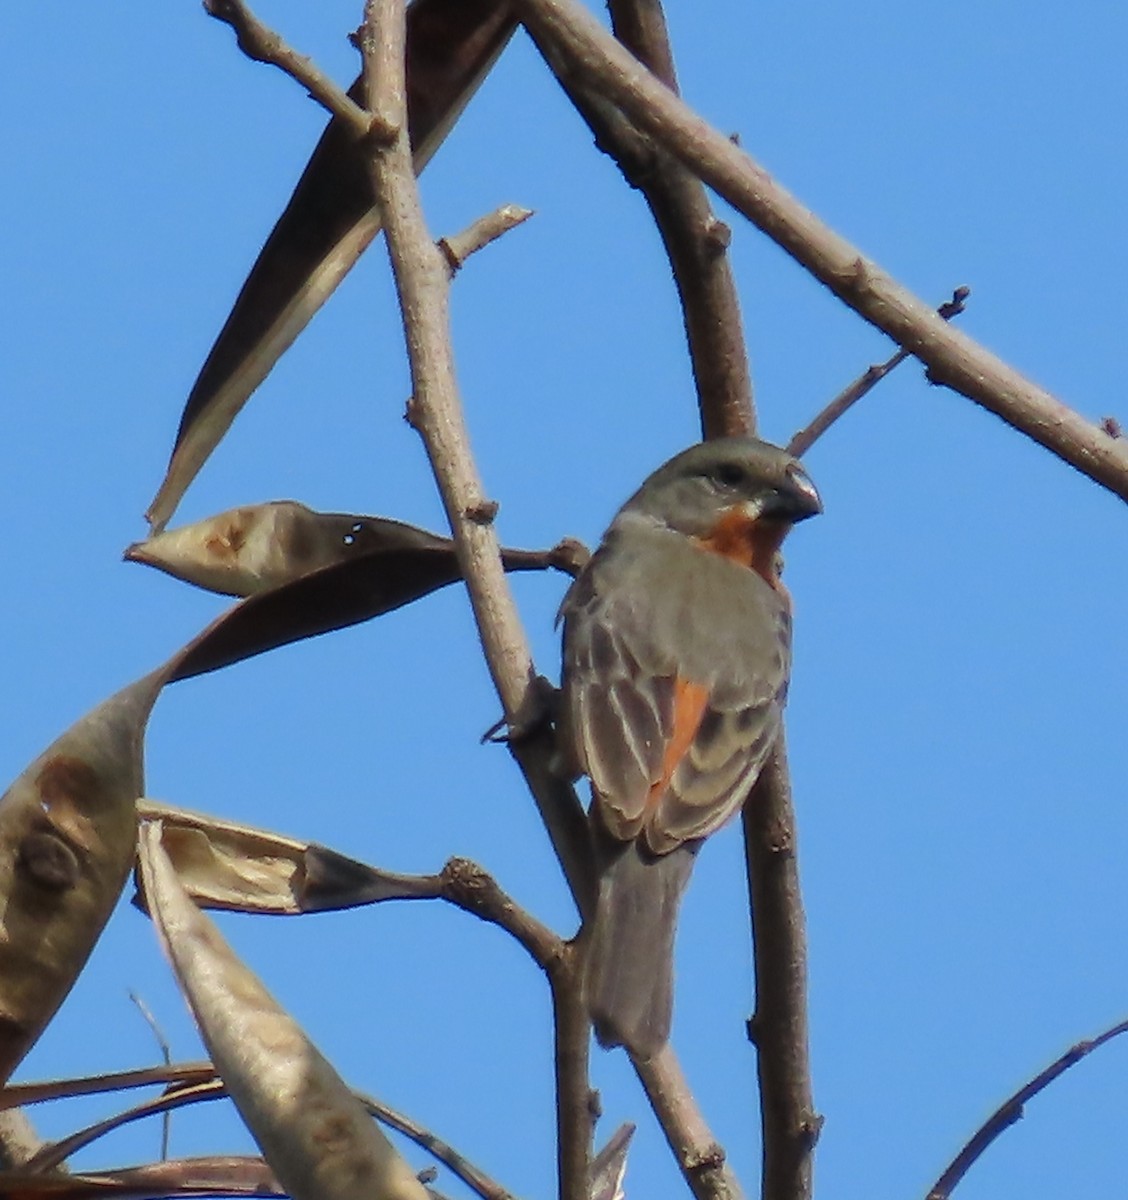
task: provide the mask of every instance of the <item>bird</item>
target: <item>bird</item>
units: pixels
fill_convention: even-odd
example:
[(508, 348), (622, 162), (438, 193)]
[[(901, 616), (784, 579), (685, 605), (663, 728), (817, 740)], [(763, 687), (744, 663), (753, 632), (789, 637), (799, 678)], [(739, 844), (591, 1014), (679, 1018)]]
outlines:
[(690, 446), (653, 472), (616, 514), (594, 554), (566, 592), (558, 617), (563, 626), (563, 659), (557, 733), (559, 761), (571, 777), (589, 776), (592, 796), (588, 819), (598, 886), (587, 941), (583, 996), (599, 1043), (607, 1048), (622, 1045), (642, 1060), (655, 1056), (669, 1038), (673, 1006), (673, 948), (680, 902), (702, 841), (737, 813), (779, 736), (791, 665), (791, 600), (780, 578), (780, 546), (793, 524), (822, 512), (820, 495), (798, 459), (769, 443), (750, 437), (725, 437)]

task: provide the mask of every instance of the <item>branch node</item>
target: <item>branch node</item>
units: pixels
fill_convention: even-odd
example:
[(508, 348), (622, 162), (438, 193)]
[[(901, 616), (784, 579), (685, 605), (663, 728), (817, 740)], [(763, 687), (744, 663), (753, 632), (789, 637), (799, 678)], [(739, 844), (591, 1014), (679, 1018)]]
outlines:
[(477, 525), (488, 526), (494, 522), (500, 507), (497, 501), (486, 499), (479, 499), (465, 508), (464, 514), (467, 519)]
[(805, 1153), (811, 1153), (818, 1141), (825, 1123), (825, 1119), (822, 1115), (812, 1111), (802, 1121), (798, 1131), (798, 1137)]
[(414, 396), (410, 396), (405, 403), (403, 415), (403, 419), (407, 425), (418, 432), (420, 428), (419, 423), (419, 409), (417, 400)]
[(573, 537), (564, 537), (549, 552), (549, 565), (573, 577), (577, 576), (591, 557), (591, 552), (584, 543)]
[(971, 288), (966, 285), (961, 285), (954, 289), (951, 300), (940, 305), (936, 311), (943, 320), (947, 321), (960, 314), (965, 310), (967, 300), (971, 293)]
[(1101, 428), (1110, 438), (1117, 439), (1123, 437), (1123, 431), (1120, 422), (1114, 416), (1104, 416), (1099, 424)]
[(394, 144), (403, 129), (400, 124), (379, 113), (371, 113), (368, 117), (368, 125), (365, 137), (371, 144), (379, 148), (386, 148)]
[(695, 1175), (703, 1174), (707, 1172), (719, 1170), (726, 1163), (726, 1157), (724, 1149), (718, 1143), (714, 1142), (700, 1150), (686, 1155), (685, 1162), (685, 1167), (688, 1172)]
[(732, 238), (732, 231), (730, 226), (725, 222), (715, 217), (711, 217), (705, 228), (703, 236), (703, 245), (707, 258), (714, 259), (720, 257), (730, 249)]
[(748, 1042), (753, 1046), (759, 1049), (761, 1032), (761, 1026), (762, 1022), (758, 1013), (754, 1013), (745, 1021), (745, 1029)]

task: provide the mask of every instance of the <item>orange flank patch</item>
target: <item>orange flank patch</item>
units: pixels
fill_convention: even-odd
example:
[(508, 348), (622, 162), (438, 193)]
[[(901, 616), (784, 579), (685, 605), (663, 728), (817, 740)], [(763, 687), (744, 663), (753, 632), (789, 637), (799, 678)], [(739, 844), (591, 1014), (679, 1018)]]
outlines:
[(789, 526), (786, 522), (764, 518), (751, 520), (739, 505), (724, 510), (709, 536), (695, 539), (704, 549), (725, 557), (757, 572), (774, 588), (780, 587), (776, 558)]
[(679, 678), (675, 681), (673, 727), (672, 735), (666, 745), (662, 763), (661, 777), (650, 787), (648, 801), (651, 806), (657, 802), (667, 789), (675, 769), (687, 752), (697, 734), (706, 710), (710, 690), (704, 685)]

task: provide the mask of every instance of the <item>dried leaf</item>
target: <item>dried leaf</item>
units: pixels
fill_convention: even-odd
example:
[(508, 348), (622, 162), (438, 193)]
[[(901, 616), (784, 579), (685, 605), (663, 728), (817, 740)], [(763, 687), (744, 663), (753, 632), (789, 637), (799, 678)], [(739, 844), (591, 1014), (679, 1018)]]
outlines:
[[(154, 532), (162, 530), (193, 479), (248, 398), (355, 263), (379, 231), (366, 158), (352, 133), (334, 118), (326, 128), (288, 204), (257, 259), (188, 398), (166, 476), (146, 515)], [(516, 28), (508, 0), (414, 0), (407, 12), (407, 110), (416, 170), (421, 171), (444, 139)], [(350, 88), (349, 97), (363, 103), (360, 79)]]
[(61, 1166), (70, 1157), (94, 1142), (130, 1123), (156, 1115), (167, 1114), (178, 1108), (197, 1103), (225, 1099), (227, 1094), (222, 1081), (214, 1077), (214, 1070), (210, 1079), (205, 1082), (171, 1089), (159, 1096), (151, 1098), (131, 1108), (83, 1128), (57, 1141), (43, 1145), (24, 1165), (26, 1170), (46, 1173)]
[(427, 1193), (410, 1168), (294, 1020), (281, 1009), (259, 981), (235, 956), (211, 921), (188, 899), (161, 844), (160, 822), (147, 822), (140, 828), (139, 853), (145, 896), (163, 947), (191, 1007), (210, 1055), (234, 1102), (281, 1184), (297, 1200), (353, 1200), (360, 1195), (379, 1200), (427, 1200)]
[[(178, 655), (171, 679), (178, 680), (213, 671), (287, 644), (369, 620), (418, 599), (463, 577), (451, 542), (410, 526), (401, 526), (425, 539), (434, 539), (435, 543), (371, 550), (355, 554), (347, 547), (345, 560), (312, 571), (280, 586), (250, 596), (218, 619)], [(507, 570), (537, 570), (552, 566), (569, 569), (556, 551), (543, 552), (503, 550), (501, 559)], [(385, 522), (383, 532), (396, 523)]]
[(143, 792), (142, 744), (146, 721), (167, 674), (162, 668), (113, 696), (78, 721), (25, 770), (0, 801), (0, 1082), (5, 1082), (48, 1023), (77, 978), (117, 900), (133, 862), (136, 830), (135, 801)]
[(434, 895), (434, 885), (422, 885), (418, 877), (385, 872), (317, 845), (306, 843), (275, 833), (142, 798), (137, 804), (140, 819), (161, 820), (163, 828), (162, 844), (186, 893), (201, 907), (282, 915), (334, 910), (382, 901)]
[(217, 1156), (205, 1158), (175, 1160), (110, 1171), (65, 1175), (37, 1175), (21, 1171), (0, 1172), (0, 1196), (5, 1200), (148, 1200), (155, 1196), (225, 1197), (230, 1196), (285, 1197), (272, 1172), (261, 1159), (237, 1156)]

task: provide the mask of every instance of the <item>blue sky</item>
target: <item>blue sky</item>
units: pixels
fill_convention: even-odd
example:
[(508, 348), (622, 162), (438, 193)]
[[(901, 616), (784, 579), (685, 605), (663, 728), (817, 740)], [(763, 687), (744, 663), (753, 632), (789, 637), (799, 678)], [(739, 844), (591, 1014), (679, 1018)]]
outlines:
[[(999, 1100), (1070, 1045), (1128, 1014), (1125, 781), (1127, 777), (1124, 505), (908, 363), (807, 456), (827, 509), (788, 543), (797, 635), (789, 727), (811, 948), (812, 1043), (816, 1099), (826, 1123), (816, 1159), (820, 1192), (851, 1200), (919, 1195)], [(4, 354), (0, 358), (0, 453), (7, 564), (0, 671), (10, 698), (0, 730), (0, 771), (12, 778), (73, 719), (191, 638), (225, 603), (120, 560), (161, 477), (187, 390), (326, 119), (290, 80), (246, 61), (197, 4), (67, 6), (47, 1), (10, 10), (3, 101)], [(685, 96), (826, 221), (930, 302), (972, 286), (962, 328), (1090, 417), (1120, 415), (1127, 306), (1124, 222), (1127, 10), (1097, 2), (1068, 17), (1047, 4), (693, 4), (671, 0), (669, 15)], [(428, 218), (438, 236), (507, 201), (535, 208), (537, 217), (468, 264), (453, 293), (456, 354), (475, 449), (507, 543), (538, 547), (571, 533), (592, 543), (646, 472), (697, 435), (676, 299), (646, 210), (603, 156), (520, 35), (423, 178)], [(455, 852), (475, 858), (543, 919), (570, 933), (570, 904), (522, 784), (503, 751), (477, 743), (498, 712), (458, 588), (396, 614), (171, 689), (156, 706), (147, 749), (150, 795), (322, 842), (395, 870), (430, 871)], [(422, 1120), (521, 1196), (550, 1196), (553, 1186), (548, 997), (543, 982), (502, 934), (435, 905), (406, 905), (298, 920), (224, 917), (223, 930), (349, 1079)], [(177, 522), (254, 501), (290, 497), (322, 509), (380, 513), (439, 528), (442, 516), (417, 438), (400, 418), (409, 386), (386, 259), (377, 244), (258, 392), (183, 502)], [(752, 1053), (739, 1036), (750, 1005), (747, 918), (738, 831), (726, 830), (704, 850), (682, 919), (675, 1040), (707, 1115), (752, 1195), (759, 1153)], [(729, 214), (764, 436), (782, 441), (889, 345), (735, 214)], [(1103, 1197), (1123, 1184), (1126, 1045), (1112, 1044), (1054, 1085), (977, 1165), (959, 1196)], [(20, 1071), (21, 1079), (114, 1070), (157, 1058), (126, 989), (142, 994), (183, 1059), (199, 1049), (145, 919), (123, 905), (62, 1013)], [(607, 1122), (640, 1121), (627, 1195), (676, 1195), (677, 1177), (621, 1055), (594, 1056)], [(358, 4), (263, 0), (258, 11), (342, 80), (352, 80)], [(514, 580), (540, 669), (555, 676), (560, 576)], [(236, 1118), (214, 1106), (174, 1119), (174, 1153), (245, 1147)], [(155, 1155), (155, 1127), (102, 1142), (81, 1161), (96, 1167)], [(105, 1104), (37, 1111), (42, 1130), (59, 1134)]]

